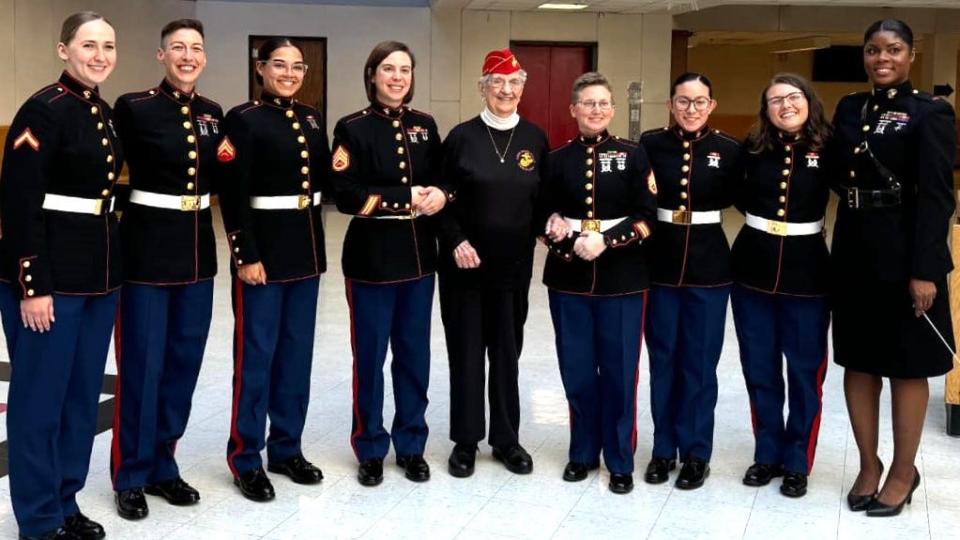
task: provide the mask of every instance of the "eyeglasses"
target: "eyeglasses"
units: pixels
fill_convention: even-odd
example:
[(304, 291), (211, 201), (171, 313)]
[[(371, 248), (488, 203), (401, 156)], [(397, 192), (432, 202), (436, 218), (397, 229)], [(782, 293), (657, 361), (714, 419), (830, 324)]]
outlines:
[(596, 108), (602, 111), (609, 111), (615, 105), (610, 101), (603, 100), (601, 101), (587, 100), (585, 101), (578, 101), (577, 103), (582, 107), (587, 110), (591, 110)]
[(799, 91), (797, 92), (793, 92), (784, 96), (780, 96), (769, 98), (767, 100), (768, 107), (776, 109), (781, 108), (785, 102), (790, 104), (792, 106), (796, 106), (803, 102), (806, 99), (804, 93)]
[(512, 78), (508, 80), (503, 78), (495, 77), (488, 80), (488, 86), (496, 90), (499, 90), (505, 87), (506, 84), (513, 88), (522, 88), (526, 82), (520, 78)]
[(274, 60), (272, 61), (262, 61), (263, 64), (271, 68), (272, 70), (280, 72), (291, 72), (300, 75), (304, 75), (308, 69), (308, 65), (304, 63), (300, 62), (289, 64), (281, 60)]
[(705, 97), (699, 97), (692, 100), (686, 97), (676, 97), (673, 101), (675, 107), (683, 111), (687, 111), (692, 104), (696, 111), (704, 111), (709, 107), (713, 100)]

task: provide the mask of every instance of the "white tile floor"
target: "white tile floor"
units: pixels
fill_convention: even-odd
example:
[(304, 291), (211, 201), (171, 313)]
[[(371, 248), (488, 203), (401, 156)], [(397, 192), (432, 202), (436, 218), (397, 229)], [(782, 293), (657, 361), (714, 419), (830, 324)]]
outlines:
[[(426, 484), (411, 484), (390, 461), (381, 487), (364, 489), (354, 479), (356, 463), (348, 444), (351, 400), (349, 333), (339, 257), (346, 218), (332, 212), (327, 215), (329, 271), (322, 281), (310, 410), (304, 440), (305, 455), (322, 467), (326, 478), (320, 486), (303, 487), (276, 476), (277, 500), (263, 505), (244, 500), (233, 487), (224, 459), (230, 408), (232, 320), (226, 270), (217, 279), (214, 321), (189, 428), (177, 450), (184, 477), (203, 493), (200, 505), (177, 509), (150, 497), (151, 515), (141, 522), (128, 522), (116, 517), (108, 475), (109, 433), (97, 436), (88, 485), (79, 498), (84, 512), (103, 523), (111, 539), (196, 538), (449, 538), (470, 539), (523, 538), (739, 538), (784, 540), (790, 538), (960, 538), (960, 440), (944, 435), (943, 379), (931, 380), (930, 408), (918, 465), (924, 479), (910, 507), (898, 518), (877, 521), (845, 510), (844, 496), (857, 472), (857, 457), (843, 402), (840, 369), (830, 366), (824, 390), (824, 409), (817, 460), (808, 495), (798, 501), (781, 497), (775, 484), (759, 489), (744, 487), (739, 480), (751, 461), (753, 442), (733, 326), (729, 323), (719, 371), (720, 387), (712, 474), (704, 487), (691, 493), (673, 489), (671, 484), (650, 487), (640, 481), (631, 495), (615, 496), (606, 489), (607, 473), (593, 473), (587, 481), (570, 485), (560, 480), (568, 441), (567, 410), (557, 369), (545, 290), (534, 284), (520, 376), (522, 418), (521, 439), (536, 461), (532, 476), (512, 476), (483, 449), (474, 477), (455, 480), (444, 471), (448, 452), (448, 372), (438, 308), (434, 308), (429, 421), (432, 432), (427, 455), (434, 477)], [(642, 471), (650, 453), (652, 429), (644, 350), (638, 406), (640, 432), (636, 466)], [(0, 479), (0, 536), (14, 538), (17, 530), (9, 503), (8, 482)], [(889, 407), (883, 407), (881, 456), (888, 463), (891, 455)], [(386, 417), (391, 418), (392, 400), (388, 394)], [(728, 223), (735, 231), (736, 217)]]

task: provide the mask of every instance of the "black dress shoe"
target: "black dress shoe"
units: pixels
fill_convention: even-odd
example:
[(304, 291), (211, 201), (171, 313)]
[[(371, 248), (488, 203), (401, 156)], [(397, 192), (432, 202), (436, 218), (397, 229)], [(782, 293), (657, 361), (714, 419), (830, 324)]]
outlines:
[(742, 480), (743, 484), (753, 487), (758, 487), (768, 485), (773, 478), (784, 476), (784, 470), (782, 465), (775, 465), (755, 463), (748, 468)]
[(710, 473), (710, 469), (709, 465), (706, 461), (698, 459), (689, 459), (683, 463), (674, 487), (685, 490), (689, 490), (696, 489), (702, 486)]
[[(864, 495), (856, 495), (851, 490), (847, 495), (847, 500), (849, 509), (854, 512), (858, 512), (867, 510), (876, 498), (879, 493), (875, 490), (873, 493)], [(882, 476), (884, 468), (883, 462), (877, 456), (881, 476)]]
[(262, 467), (259, 467), (250, 471), (244, 473), (234, 478), (234, 483), (240, 490), (243, 496), (248, 499), (257, 502), (266, 502), (275, 499), (275, 492), (273, 486)]
[(887, 505), (879, 501), (879, 499), (874, 499), (873, 503), (867, 508), (866, 513), (867, 517), (892, 517), (900, 514), (906, 504), (912, 504), (912, 496), (914, 492), (918, 487), (921, 481), (921, 477), (915, 466), (914, 468), (914, 478), (912, 486), (906, 497), (899, 504), (893, 505)]
[(597, 469), (599, 465), (594, 463), (593, 465), (575, 462), (569, 462), (566, 466), (563, 473), (563, 480), (569, 482), (578, 482), (586, 479), (590, 471)]
[(170, 504), (176, 506), (188, 506), (198, 503), (200, 499), (200, 495), (197, 490), (178, 477), (171, 480), (146, 486), (143, 491), (149, 495), (162, 497)]
[(611, 473), (608, 486), (611, 492), (618, 494), (626, 494), (632, 491), (634, 485), (632, 475), (630, 474), (619, 474)]
[(653, 457), (649, 463), (646, 469), (644, 477), (645, 482), (649, 484), (660, 484), (666, 482), (669, 478), (669, 472), (676, 469), (676, 459), (657, 458)]
[(533, 462), (531, 457), (522, 446), (518, 444), (507, 447), (494, 447), (492, 454), (495, 459), (502, 462), (509, 471), (516, 474), (528, 474), (532, 472), (533, 468)]
[(799, 473), (786, 472), (780, 489), (781, 494), (788, 497), (797, 498), (804, 496), (807, 491), (807, 475)]
[(18, 535), (19, 540), (77, 540), (79, 537), (63, 528), (60, 528), (38, 536), (32, 536)]
[(118, 514), (123, 518), (129, 520), (137, 520), (145, 518), (149, 513), (149, 509), (142, 489), (132, 489), (115, 492), (115, 501)]
[(415, 482), (427, 482), (430, 478), (430, 471), (428, 463), (424, 459), (422, 455), (413, 455), (411, 456), (403, 456), (397, 458), (397, 465), (404, 469), (406, 478)]
[(465, 478), (470, 476), (474, 473), (475, 467), (475, 460), (477, 449), (477, 445), (466, 445), (456, 444), (454, 447), (448, 460), (448, 472), (453, 476), (459, 478)]
[(64, 529), (78, 538), (82, 540), (98, 540), (106, 537), (105, 529), (98, 523), (91, 520), (80, 512), (65, 518), (65, 522)]
[(383, 481), (383, 460), (375, 458), (363, 461), (359, 465), (357, 477), (360, 484), (366, 486), (370, 487), (378, 485)]
[(289, 477), (292, 481), (298, 484), (309, 485), (316, 484), (322, 481), (323, 477), (321, 470), (305, 459), (302, 455), (298, 455), (278, 463), (268, 463), (268, 471), (274, 473), (282, 474)]

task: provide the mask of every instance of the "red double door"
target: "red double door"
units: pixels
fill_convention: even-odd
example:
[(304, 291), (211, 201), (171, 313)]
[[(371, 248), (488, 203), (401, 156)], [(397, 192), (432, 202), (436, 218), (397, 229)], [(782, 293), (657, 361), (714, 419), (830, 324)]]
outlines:
[(521, 116), (542, 128), (548, 135), (551, 149), (561, 145), (571, 138), (577, 135), (577, 124), (570, 114), (571, 91), (574, 80), (583, 73), (594, 69), (594, 47), (590, 45), (567, 45), (513, 44), (511, 48), (523, 68), (529, 75), (518, 110)]

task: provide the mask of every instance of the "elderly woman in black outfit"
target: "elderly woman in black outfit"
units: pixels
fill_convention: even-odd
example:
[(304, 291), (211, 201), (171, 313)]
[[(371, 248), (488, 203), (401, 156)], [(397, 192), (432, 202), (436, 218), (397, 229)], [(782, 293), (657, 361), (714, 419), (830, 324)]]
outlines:
[(484, 395), (485, 356), (489, 355), (490, 442), (494, 456), (516, 475), (532, 471), (532, 459), (519, 443), (519, 421), (518, 364), (527, 312), (535, 237), (543, 225), (535, 225), (534, 205), (541, 181), (541, 169), (548, 146), (546, 136), (538, 127), (519, 117), (516, 112), (527, 76), (509, 49), (490, 51), (484, 62), (480, 87), (485, 107), (478, 116), (452, 129), (444, 145), (443, 178), (454, 185), (453, 204), (442, 214), (439, 285), (441, 312), (446, 336), (450, 368), (451, 402), (451, 437), (455, 445), (448, 462), (450, 475), (465, 478), (473, 473), (478, 441), (483, 439), (486, 425)]
[[(835, 303), (833, 336), (836, 363), (845, 367), (844, 384), (847, 406), (860, 455), (860, 471), (847, 497), (851, 511), (866, 511), (868, 516), (889, 516), (899, 514), (921, 481), (914, 462), (921, 438), (928, 398), (928, 378), (950, 371), (953, 341), (946, 277), (953, 267), (947, 245), (948, 226), (955, 207), (951, 177), (956, 148), (955, 114), (949, 105), (913, 88), (908, 77), (915, 57), (912, 30), (900, 20), (882, 20), (870, 25), (864, 36), (863, 64), (873, 86), (872, 90), (845, 97), (838, 105), (834, 119), (837, 152), (841, 160), (835, 178), (840, 199), (833, 245)], [(894, 457), (884, 486), (878, 491), (883, 470), (878, 451), (879, 398), (885, 376), (891, 380)]]

